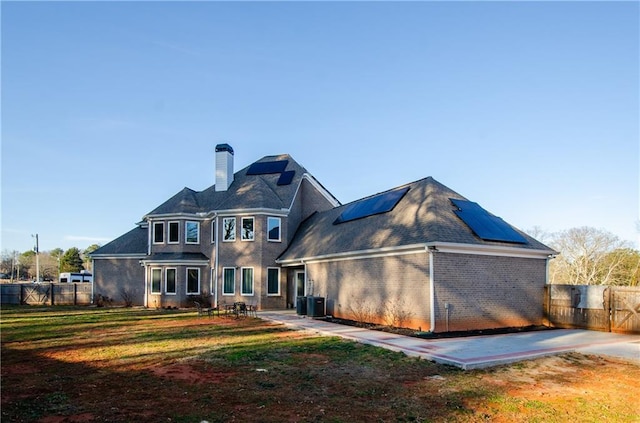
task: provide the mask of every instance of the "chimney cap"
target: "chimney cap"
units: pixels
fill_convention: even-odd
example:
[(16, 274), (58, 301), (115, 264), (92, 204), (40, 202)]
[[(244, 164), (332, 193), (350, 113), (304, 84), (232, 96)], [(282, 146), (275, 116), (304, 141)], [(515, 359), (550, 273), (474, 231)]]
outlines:
[(219, 152), (226, 151), (230, 153), (230, 154), (234, 154), (233, 148), (228, 144), (224, 143), (225, 144), (220, 144), (216, 145), (215, 150), (215, 152)]

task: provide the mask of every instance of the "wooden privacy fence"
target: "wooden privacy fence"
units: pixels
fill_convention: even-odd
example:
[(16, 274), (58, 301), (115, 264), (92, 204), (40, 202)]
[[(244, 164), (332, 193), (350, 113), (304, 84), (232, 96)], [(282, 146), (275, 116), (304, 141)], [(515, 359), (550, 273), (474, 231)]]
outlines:
[(2, 304), (54, 305), (87, 305), (91, 304), (91, 283), (27, 283), (23, 284), (0, 284), (0, 298)]
[(545, 286), (545, 315), (548, 325), (556, 327), (579, 328), (611, 332), (626, 333), (640, 333), (640, 287), (589, 285), (554, 285)]

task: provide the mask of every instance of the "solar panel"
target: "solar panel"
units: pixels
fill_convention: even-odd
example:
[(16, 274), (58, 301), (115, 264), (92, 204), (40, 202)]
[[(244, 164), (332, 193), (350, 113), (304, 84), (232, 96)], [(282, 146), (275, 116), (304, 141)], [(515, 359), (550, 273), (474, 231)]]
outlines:
[(405, 187), (385, 192), (368, 198), (366, 198), (355, 202), (345, 207), (344, 211), (340, 215), (332, 224), (339, 224), (391, 211), (404, 196), (408, 191), (410, 187)]
[(281, 160), (279, 161), (258, 162), (252, 164), (247, 171), (247, 175), (258, 175), (280, 173), (284, 172), (289, 160)]
[(474, 202), (464, 200), (450, 199), (450, 201), (459, 209), (454, 211), (459, 218), (479, 237), (484, 240), (491, 241), (498, 241), (527, 244), (527, 240), (503, 220), (500, 218), (491, 214)]
[(286, 171), (282, 173), (281, 174), (277, 182), (277, 185), (290, 185), (295, 174), (295, 171), (291, 170), (293, 171)]

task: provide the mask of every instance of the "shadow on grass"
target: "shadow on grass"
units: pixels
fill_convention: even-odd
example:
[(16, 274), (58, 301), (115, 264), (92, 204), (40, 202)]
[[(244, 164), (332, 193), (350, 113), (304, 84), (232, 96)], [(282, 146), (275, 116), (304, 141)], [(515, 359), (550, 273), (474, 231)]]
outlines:
[[(78, 313), (48, 311), (45, 315), (34, 314), (34, 324), (30, 326), (28, 317), (7, 319), (2, 311), (2, 422), (29, 422), (60, 415), (71, 421), (101, 421), (112, 422), (153, 421), (208, 422), (237, 420), (258, 421), (446, 421), (465, 420), (475, 412), (467, 406), (469, 398), (475, 401), (500, 395), (495, 389), (488, 391), (474, 378), (459, 370), (407, 357), (402, 354), (334, 338), (316, 337), (256, 319), (214, 321), (179, 312), (113, 311)], [(42, 322), (42, 318), (51, 319), (51, 328)]]

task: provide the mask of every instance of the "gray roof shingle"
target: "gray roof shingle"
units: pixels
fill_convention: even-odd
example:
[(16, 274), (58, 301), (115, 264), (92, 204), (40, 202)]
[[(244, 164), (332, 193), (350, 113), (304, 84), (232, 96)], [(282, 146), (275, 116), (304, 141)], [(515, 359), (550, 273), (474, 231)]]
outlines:
[(527, 244), (485, 241), (476, 236), (471, 230), (455, 213), (450, 198), (466, 200), (467, 199), (430, 177), (405, 185), (411, 188), (391, 211), (339, 224), (334, 224), (335, 220), (349, 204), (344, 205), (325, 212), (316, 213), (303, 222), (286, 251), (280, 256), (279, 260), (286, 261), (335, 254), (391, 247), (397, 247), (437, 242), (483, 245), (499, 245), (529, 249), (544, 250), (551, 250), (543, 244), (516, 229), (527, 240)]
[(91, 255), (93, 257), (104, 255), (146, 255), (147, 253), (148, 232), (147, 228), (139, 226), (117, 238), (94, 251)]
[(248, 166), (240, 170), (234, 174), (234, 180), (227, 191), (215, 191), (215, 184), (202, 191), (198, 192), (185, 188), (165, 202), (146, 215), (148, 216), (181, 213), (193, 214), (198, 213), (206, 213), (218, 210), (227, 210), (261, 208), (280, 209), (285, 209), (290, 207), (295, 195), (296, 190), (303, 175), (308, 172), (289, 155), (268, 156), (264, 157), (255, 163), (287, 160), (288, 162), (285, 170), (294, 172), (291, 183), (284, 185), (278, 185), (280, 173), (253, 175), (247, 175)]

